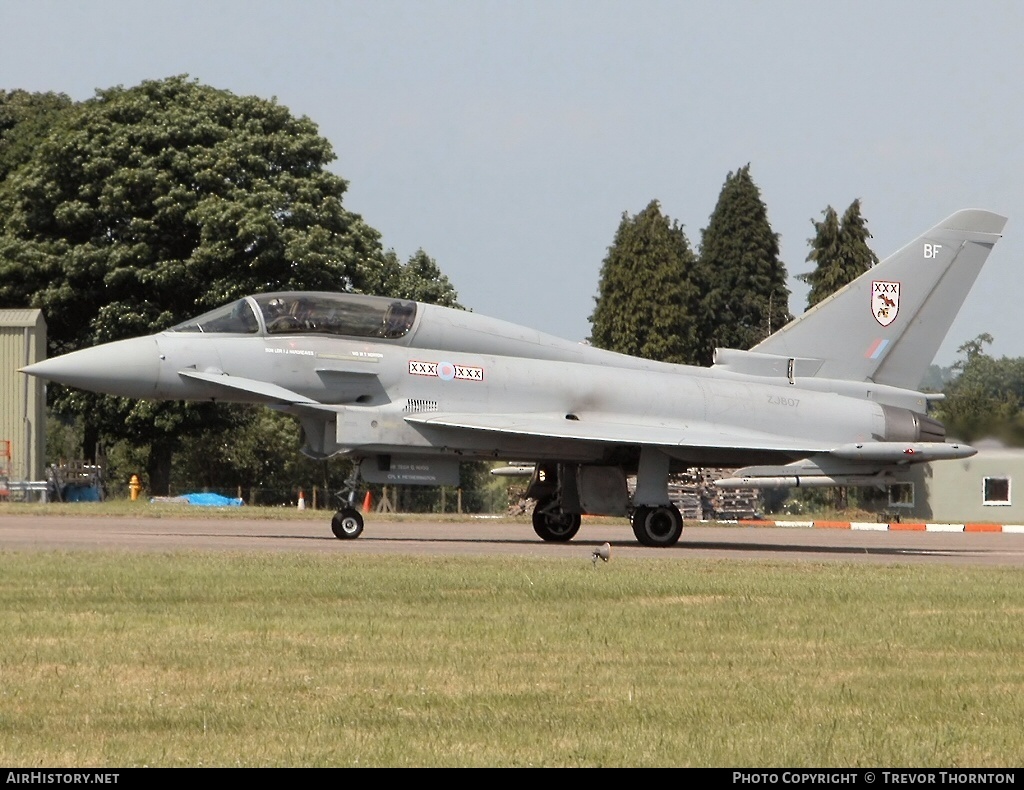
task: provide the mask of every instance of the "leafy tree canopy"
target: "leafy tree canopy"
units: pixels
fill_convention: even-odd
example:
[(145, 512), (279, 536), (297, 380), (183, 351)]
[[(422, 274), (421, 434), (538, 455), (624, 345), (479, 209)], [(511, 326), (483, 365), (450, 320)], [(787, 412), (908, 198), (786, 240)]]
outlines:
[(365, 288), (370, 292), (460, 309), (457, 293), (447, 277), (442, 272), (435, 261), (421, 249), (410, 257), (406, 264), (402, 265), (393, 250), (389, 250), (383, 255), (379, 265), (370, 270), (364, 279)]
[(4, 180), (9, 208), (0, 245), (0, 303), (29, 303), (46, 311), (52, 353), (159, 329), (250, 292), (279, 288), (342, 289), (360, 286), (360, 264), (380, 255), (379, 234), (340, 204), (346, 182), (324, 169), (335, 155), (309, 119), (295, 117), (275, 102), (214, 89), (180, 76), (127, 89), (119, 87), (98, 92), (95, 98), (62, 111), (30, 161)]
[(703, 229), (698, 269), (699, 287), (703, 294), (700, 310), (701, 363), (710, 364), (715, 347), (749, 349), (790, 320), (785, 267), (779, 259), (779, 242), (768, 221), (766, 207), (752, 178), (749, 164), (727, 177), (707, 228)]
[[(384, 265), (379, 234), (341, 204), (347, 183), (325, 168), (335, 155), (312, 121), (296, 117), (274, 101), (238, 96), (180, 76), (100, 91), (89, 101), (72, 104), (59, 95), (17, 93), (0, 96), (0, 242), (0, 307), (39, 307), (47, 317), (50, 355), (159, 330), (248, 293), (278, 289), (365, 290), (391, 286), (381, 274)], [(85, 451), (88, 457), (99, 433), (151, 443), (150, 478), (157, 493), (167, 486), (171, 450), (186, 435), (237, 423), (239, 417), (203, 404), (134, 402), (53, 387), (57, 412), (82, 415), (86, 421)], [(398, 271), (401, 285), (436, 265), (426, 255)], [(433, 285), (454, 304), (455, 292), (438, 271)]]
[(957, 349), (965, 356), (953, 365), (957, 376), (945, 388), (945, 399), (938, 402), (934, 415), (945, 424), (950, 435), (965, 441), (974, 441), (985, 437), (997, 438), (1011, 446), (1024, 446), (1024, 358), (992, 358), (983, 349), (993, 341), (991, 335), (983, 334)]
[(0, 91), (0, 184), (14, 170), (31, 159), (38, 140), (45, 136), (58, 115), (72, 105), (71, 99), (64, 94), (50, 93), (32, 93), (22, 90)]
[(590, 318), (592, 324), (591, 343), (595, 346), (633, 355), (668, 362), (691, 363), (695, 361), (696, 338), (693, 314), (696, 292), (690, 280), (695, 259), (681, 225), (663, 215), (657, 201), (652, 201), (643, 211), (632, 217), (624, 213), (613, 242), (603, 263), (595, 309)]

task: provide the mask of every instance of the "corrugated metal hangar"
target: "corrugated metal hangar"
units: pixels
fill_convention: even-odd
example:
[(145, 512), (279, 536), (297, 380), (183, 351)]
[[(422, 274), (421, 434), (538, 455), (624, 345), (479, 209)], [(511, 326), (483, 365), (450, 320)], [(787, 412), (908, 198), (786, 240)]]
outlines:
[(43, 381), (19, 372), (20, 367), (46, 358), (46, 323), (41, 311), (37, 309), (0, 309), (0, 477), (15, 481), (37, 481), (43, 479), (45, 446), (45, 390)]

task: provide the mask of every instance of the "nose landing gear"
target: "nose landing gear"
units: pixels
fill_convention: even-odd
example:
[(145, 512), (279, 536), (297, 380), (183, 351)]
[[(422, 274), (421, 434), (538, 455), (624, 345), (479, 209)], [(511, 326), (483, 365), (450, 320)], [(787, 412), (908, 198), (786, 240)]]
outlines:
[(360, 481), (358, 464), (356, 465), (354, 474), (346, 480), (343, 489), (335, 495), (345, 504), (332, 517), (331, 526), (333, 534), (339, 539), (356, 539), (363, 533), (364, 521), (362, 516), (354, 504), (357, 487)]
[(356, 510), (350, 507), (346, 507), (336, 512), (332, 518), (331, 526), (333, 534), (339, 539), (353, 539), (359, 537), (363, 530), (364, 526), (364, 521), (362, 515)]

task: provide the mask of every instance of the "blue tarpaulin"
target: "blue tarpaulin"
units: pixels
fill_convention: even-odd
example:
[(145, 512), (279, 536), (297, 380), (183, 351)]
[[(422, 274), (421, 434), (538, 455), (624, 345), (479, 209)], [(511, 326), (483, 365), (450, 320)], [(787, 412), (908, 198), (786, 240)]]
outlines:
[(190, 504), (204, 506), (217, 506), (221, 507), (228, 506), (240, 506), (244, 504), (242, 500), (237, 498), (231, 498), (213, 493), (192, 493), (183, 495), (183, 496)]
[(70, 484), (65, 486), (61, 493), (61, 500), (67, 502), (98, 502), (102, 500), (102, 493), (98, 483), (94, 485), (84, 485)]

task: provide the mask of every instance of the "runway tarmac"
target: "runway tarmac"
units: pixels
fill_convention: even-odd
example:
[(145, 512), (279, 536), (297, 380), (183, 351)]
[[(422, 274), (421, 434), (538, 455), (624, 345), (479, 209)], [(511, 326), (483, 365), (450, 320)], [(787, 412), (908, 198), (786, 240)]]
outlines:
[(628, 524), (584, 524), (574, 541), (562, 544), (546, 543), (537, 538), (529, 524), (493, 519), (467, 517), (460, 522), (422, 520), (376, 521), (369, 515), (363, 536), (354, 540), (337, 540), (329, 530), (329, 513), (325, 512), (323, 521), (307, 518), (287, 520), (175, 516), (156, 518), (141, 517), (9, 514), (0, 515), (0, 551), (51, 550), (69, 551), (108, 550), (163, 552), (192, 550), (248, 552), (299, 551), (324, 553), (459, 556), (492, 556), (511, 555), (591, 559), (595, 548), (608, 541), (614, 557), (653, 557), (683, 561), (693, 558), (726, 558), (744, 560), (839, 562), (975, 564), (991, 566), (1024, 566), (1024, 533), (918, 532), (889, 531), (865, 532), (837, 529), (687, 525), (679, 545), (669, 549), (646, 548), (636, 543)]

